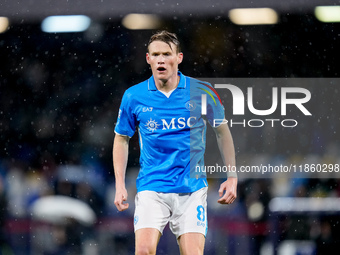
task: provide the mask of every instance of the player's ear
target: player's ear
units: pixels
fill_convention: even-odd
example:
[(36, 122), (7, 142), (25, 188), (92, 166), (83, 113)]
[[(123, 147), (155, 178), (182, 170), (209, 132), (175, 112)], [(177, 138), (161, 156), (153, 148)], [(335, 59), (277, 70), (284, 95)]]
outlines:
[(183, 53), (181, 52), (179, 53), (178, 54), (178, 58), (177, 56), (178, 62), (179, 65), (183, 60)]
[(150, 63), (150, 58), (149, 53), (146, 53), (146, 61), (149, 65), (150, 64), (149, 61)]

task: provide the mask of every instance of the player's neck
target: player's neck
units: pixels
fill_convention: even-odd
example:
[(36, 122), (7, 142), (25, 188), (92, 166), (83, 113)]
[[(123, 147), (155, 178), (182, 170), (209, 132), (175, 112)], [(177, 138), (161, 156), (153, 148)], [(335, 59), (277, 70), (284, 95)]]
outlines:
[(176, 73), (176, 76), (174, 76), (167, 80), (155, 80), (156, 85), (157, 89), (167, 93), (177, 88), (178, 84), (179, 84), (180, 76), (179, 77)]

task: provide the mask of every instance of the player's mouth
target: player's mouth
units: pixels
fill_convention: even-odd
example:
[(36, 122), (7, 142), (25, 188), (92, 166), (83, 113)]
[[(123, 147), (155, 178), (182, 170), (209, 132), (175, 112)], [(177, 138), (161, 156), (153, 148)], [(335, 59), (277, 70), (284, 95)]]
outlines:
[(157, 70), (157, 71), (162, 72), (166, 71), (166, 68), (162, 67), (158, 67)]

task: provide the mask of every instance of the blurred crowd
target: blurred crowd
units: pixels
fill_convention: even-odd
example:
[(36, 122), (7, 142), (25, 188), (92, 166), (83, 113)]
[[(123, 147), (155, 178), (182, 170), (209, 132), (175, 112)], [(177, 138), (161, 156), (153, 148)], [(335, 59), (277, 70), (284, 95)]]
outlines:
[[(145, 61), (146, 43), (152, 31), (130, 31), (122, 27), (118, 20), (107, 23), (93, 23), (88, 32), (73, 34), (43, 34), (38, 24), (13, 24), (7, 32), (0, 35), (0, 179), (0, 225), (4, 230), (9, 219), (30, 218), (30, 205), (40, 197), (48, 195), (66, 195), (82, 200), (91, 206), (98, 218), (132, 216), (133, 209), (119, 215), (114, 206), (114, 179), (111, 153), (115, 122), (122, 95), (127, 88), (149, 77), (151, 73)], [(338, 46), (340, 26), (333, 24), (321, 24), (309, 15), (290, 15), (282, 17), (280, 25), (237, 27), (221, 17), (210, 18), (194, 17), (185, 20), (169, 19), (164, 21), (164, 28), (177, 33), (181, 40), (185, 59), (179, 68), (184, 74), (194, 77), (286, 77), (339, 77), (339, 50)], [(305, 162), (311, 155), (322, 163), (339, 163), (339, 123), (338, 111), (340, 104), (337, 89), (311, 87), (314, 97), (310, 106), (314, 116), (296, 129), (277, 128), (274, 135), (269, 129), (231, 128), (239, 162), (256, 160), (260, 156), (273, 158), (282, 164), (294, 162)], [(253, 223), (266, 222), (271, 219), (267, 204), (273, 196), (319, 197), (338, 197), (340, 193), (340, 182), (333, 178), (312, 179), (302, 178), (277, 180), (272, 179), (240, 179), (238, 202), (229, 208), (227, 213), (215, 203), (210, 203), (212, 215), (228, 215), (232, 219), (245, 219)], [(311, 239), (333, 245), (334, 231), (338, 223), (317, 219), (287, 218), (283, 220), (282, 238), (295, 239)], [(133, 137), (130, 144), (129, 165), (127, 183), (131, 201), (135, 192), (135, 180), (138, 169), (139, 146), (137, 137)], [(216, 200), (219, 179), (210, 179), (210, 200)], [(248, 210), (255, 204), (263, 207), (263, 212), (254, 215)], [(258, 236), (257, 246), (264, 240), (267, 232), (263, 230)], [(6, 235), (2, 234), (0, 241), (5, 243)]]

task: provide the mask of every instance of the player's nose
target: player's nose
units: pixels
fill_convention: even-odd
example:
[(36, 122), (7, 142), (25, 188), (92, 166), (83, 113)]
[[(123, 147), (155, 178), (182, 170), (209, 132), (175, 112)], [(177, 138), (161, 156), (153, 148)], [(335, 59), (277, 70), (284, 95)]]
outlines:
[(158, 63), (164, 63), (165, 58), (163, 58), (165, 57), (161, 55), (159, 56), (158, 57)]

